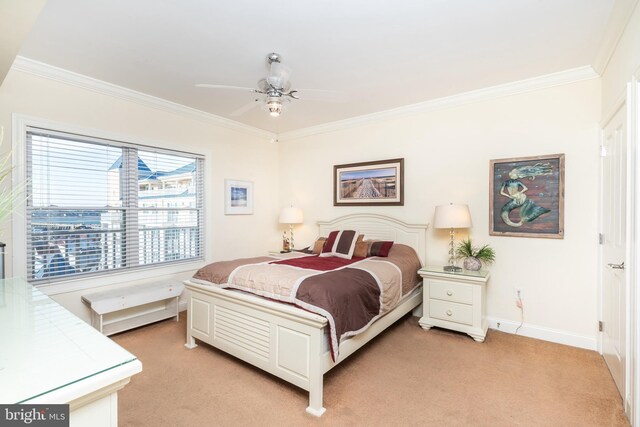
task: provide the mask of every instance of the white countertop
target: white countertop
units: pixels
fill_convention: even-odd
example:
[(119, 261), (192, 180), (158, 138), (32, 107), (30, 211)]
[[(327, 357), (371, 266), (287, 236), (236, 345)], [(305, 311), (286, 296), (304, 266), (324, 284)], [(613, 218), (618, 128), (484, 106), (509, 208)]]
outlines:
[(52, 395), (60, 396), (66, 387), (96, 378), (101, 374), (126, 365), (130, 374), (139, 372), (142, 366), (136, 357), (106, 337), (22, 279), (0, 279), (0, 403), (21, 403), (36, 398), (41, 402), (45, 394), (58, 391)]

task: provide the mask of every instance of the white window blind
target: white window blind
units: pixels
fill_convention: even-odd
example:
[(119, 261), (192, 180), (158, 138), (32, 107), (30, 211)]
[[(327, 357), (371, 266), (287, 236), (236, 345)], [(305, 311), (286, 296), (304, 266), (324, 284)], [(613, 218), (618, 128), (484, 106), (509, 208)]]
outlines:
[(203, 162), (202, 156), (33, 128), (27, 128), (27, 173), (29, 177), (27, 208), (27, 258), (29, 281), (37, 283), (49, 283), (83, 275), (104, 274), (111, 271), (203, 259)]

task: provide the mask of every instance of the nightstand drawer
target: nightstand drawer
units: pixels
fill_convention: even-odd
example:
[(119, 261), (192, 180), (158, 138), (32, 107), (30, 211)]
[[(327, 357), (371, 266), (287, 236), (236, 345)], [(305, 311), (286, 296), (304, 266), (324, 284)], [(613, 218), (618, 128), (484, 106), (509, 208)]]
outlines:
[(447, 321), (469, 325), (473, 325), (473, 307), (469, 305), (460, 304), (453, 302), (447, 302), (433, 299), (429, 301), (429, 313), (430, 317)]
[(458, 284), (445, 281), (441, 281), (430, 279), (430, 298), (433, 298), (446, 301), (451, 301), (466, 304), (473, 304), (473, 290), (472, 286), (462, 284)]

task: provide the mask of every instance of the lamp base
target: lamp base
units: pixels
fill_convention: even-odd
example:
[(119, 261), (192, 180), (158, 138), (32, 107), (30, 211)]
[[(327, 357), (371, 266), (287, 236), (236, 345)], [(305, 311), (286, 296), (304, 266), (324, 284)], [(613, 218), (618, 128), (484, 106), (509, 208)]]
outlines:
[(457, 266), (447, 265), (448, 266), (444, 266), (443, 269), (444, 271), (455, 272), (459, 272), (463, 270), (462, 268)]

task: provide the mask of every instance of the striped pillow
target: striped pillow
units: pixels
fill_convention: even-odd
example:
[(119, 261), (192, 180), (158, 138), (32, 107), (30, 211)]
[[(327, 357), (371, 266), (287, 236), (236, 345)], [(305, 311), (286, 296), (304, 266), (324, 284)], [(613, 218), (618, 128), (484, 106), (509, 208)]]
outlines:
[(354, 250), (353, 257), (363, 258), (375, 256), (384, 257), (388, 257), (390, 249), (393, 245), (394, 241), (364, 240), (358, 239)]
[(352, 258), (358, 235), (357, 231), (351, 230), (340, 230), (336, 231), (332, 231), (329, 235), (320, 255), (320, 257), (326, 257), (333, 256), (348, 259)]

